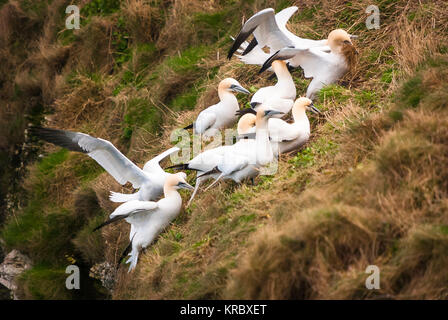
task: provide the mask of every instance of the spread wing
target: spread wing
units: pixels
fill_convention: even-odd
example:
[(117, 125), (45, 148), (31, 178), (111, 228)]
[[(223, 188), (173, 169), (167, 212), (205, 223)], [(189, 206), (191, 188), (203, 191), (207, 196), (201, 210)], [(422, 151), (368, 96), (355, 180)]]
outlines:
[(148, 173), (153, 173), (160, 172), (160, 170), (164, 171), (163, 170), (160, 166), (160, 161), (172, 154), (180, 150), (178, 147), (172, 147), (145, 163), (143, 170), (144, 171)]
[[(272, 50), (275, 51), (287, 46), (293, 45), (291, 40), (280, 28), (276, 21), (274, 9), (270, 8), (261, 11), (252, 16), (249, 20), (246, 21), (228, 53), (228, 58), (230, 59), (234, 53), (247, 38), (253, 33), (260, 48), (267, 46)], [(287, 15), (285, 12), (285, 18)]]
[(317, 77), (321, 76), (328, 71), (328, 68), (331, 63), (330, 58), (330, 54), (317, 48), (302, 49), (286, 47), (278, 51), (269, 58), (264, 64), (260, 71), (261, 72), (267, 69), (271, 66), (272, 62), (276, 60), (289, 60), (293, 66), (301, 66), (304, 71), (305, 78)]
[[(157, 202), (147, 201), (132, 200), (122, 204), (118, 207), (111, 213), (109, 217), (110, 219), (96, 227), (93, 231), (100, 229), (107, 225), (125, 219), (131, 224), (138, 223), (138, 221), (146, 217), (140, 213), (148, 213), (152, 212), (158, 208)], [(131, 234), (135, 233), (135, 228), (131, 228)]]
[(150, 180), (145, 173), (125, 156), (109, 141), (102, 139), (93, 137), (84, 133), (46, 128), (34, 127), (31, 132), (42, 139), (46, 141), (73, 151), (85, 153), (92, 158), (110, 174), (114, 177), (117, 182), (123, 185), (130, 181), (135, 189), (140, 188), (143, 183)]

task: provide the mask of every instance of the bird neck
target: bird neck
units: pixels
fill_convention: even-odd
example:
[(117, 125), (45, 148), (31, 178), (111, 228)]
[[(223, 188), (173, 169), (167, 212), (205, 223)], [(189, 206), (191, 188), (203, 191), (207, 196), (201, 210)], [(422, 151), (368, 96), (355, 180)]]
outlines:
[(293, 83), (293, 80), (291, 75), (286, 65), (286, 64), (281, 63), (283, 64), (276, 64), (273, 68), (278, 80), (277, 84), (281, 85), (287, 83)]
[(180, 197), (180, 195), (178, 191), (172, 186), (164, 186), (164, 196), (165, 198)]
[(271, 145), (269, 141), (268, 119), (257, 114), (255, 143), (256, 145), (256, 160), (258, 165), (266, 165), (271, 162), (273, 158), (273, 154)]
[(218, 91), (218, 94), (220, 101), (228, 101), (230, 102), (237, 101), (237, 100), (234, 94), (225, 89), (221, 89), (221, 87)]
[(305, 108), (303, 106), (300, 106), (293, 108), (292, 112), (294, 121), (294, 124), (298, 124), (305, 129), (306, 129), (309, 131), (310, 126), (308, 117), (307, 117)]

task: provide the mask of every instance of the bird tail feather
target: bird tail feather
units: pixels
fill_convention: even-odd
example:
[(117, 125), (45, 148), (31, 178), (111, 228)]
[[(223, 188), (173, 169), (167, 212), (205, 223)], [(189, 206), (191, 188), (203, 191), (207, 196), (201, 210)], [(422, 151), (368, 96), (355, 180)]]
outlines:
[(111, 191), (110, 194), (109, 199), (110, 201), (119, 203), (126, 202), (132, 200), (138, 200), (138, 192), (131, 194), (127, 194), (116, 192)]
[(135, 269), (136, 266), (138, 261), (139, 251), (136, 247), (133, 247), (133, 248), (130, 254), (129, 253), (130, 258), (126, 261), (126, 263), (130, 263), (129, 270), (128, 268), (128, 273)]

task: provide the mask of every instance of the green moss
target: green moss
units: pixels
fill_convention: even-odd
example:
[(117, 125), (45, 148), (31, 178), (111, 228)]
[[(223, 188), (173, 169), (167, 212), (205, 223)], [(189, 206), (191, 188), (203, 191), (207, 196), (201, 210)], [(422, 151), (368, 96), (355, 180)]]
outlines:
[(220, 38), (224, 36), (227, 32), (229, 24), (231, 24), (231, 20), (226, 19), (229, 13), (228, 9), (223, 11), (210, 14), (206, 13), (196, 13), (193, 17), (193, 23), (199, 39), (208, 41), (215, 42)]
[(401, 91), (398, 96), (397, 102), (402, 106), (407, 107), (416, 107), (420, 102), (420, 100), (425, 96), (425, 91), (422, 84), (422, 80), (420, 76), (416, 76), (405, 83), (402, 87)]
[(351, 96), (349, 90), (341, 86), (335, 84), (331, 84), (331, 85), (326, 86), (320, 90), (318, 94), (319, 100), (320, 101), (324, 101), (328, 99), (334, 100), (335, 102), (339, 103), (343, 103), (347, 101)]
[(126, 139), (130, 139), (133, 133), (137, 127), (144, 129), (152, 133), (157, 133), (159, 128), (162, 121), (162, 116), (159, 110), (154, 106), (147, 100), (142, 98), (131, 98), (127, 104), (126, 113), (124, 117), (123, 136)]
[(178, 73), (185, 73), (195, 71), (198, 69), (198, 64), (200, 60), (206, 57), (208, 53), (209, 48), (206, 46), (200, 46), (196, 47), (192, 47), (183, 51), (180, 55), (177, 55), (167, 58), (164, 63), (168, 67), (174, 71)]
[(81, 8), (81, 15), (87, 17), (97, 15), (108, 15), (118, 11), (120, 7), (121, 1), (119, 0), (92, 0), (89, 2)]
[(384, 84), (389, 84), (391, 83), (394, 76), (394, 74), (395, 70), (392, 68), (388, 68), (387, 70), (383, 72), (381, 78), (381, 82), (386, 83)]
[(23, 288), (27, 291), (27, 297), (39, 300), (61, 299), (66, 300), (73, 298), (72, 291), (66, 290), (65, 283), (68, 274), (65, 273), (65, 269), (54, 269), (44, 265), (38, 265), (20, 275), (19, 282)]

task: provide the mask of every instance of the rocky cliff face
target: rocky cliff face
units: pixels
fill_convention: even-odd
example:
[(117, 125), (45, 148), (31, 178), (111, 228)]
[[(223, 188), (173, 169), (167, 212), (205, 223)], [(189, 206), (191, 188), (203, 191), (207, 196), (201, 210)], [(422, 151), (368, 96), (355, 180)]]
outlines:
[(7, 299), (11, 298), (18, 299), (16, 293), (17, 287), (16, 280), (19, 275), (26, 270), (31, 268), (32, 264), (30, 259), (26, 256), (17, 250), (13, 250), (7, 254), (3, 261), (0, 265), (0, 299)]

